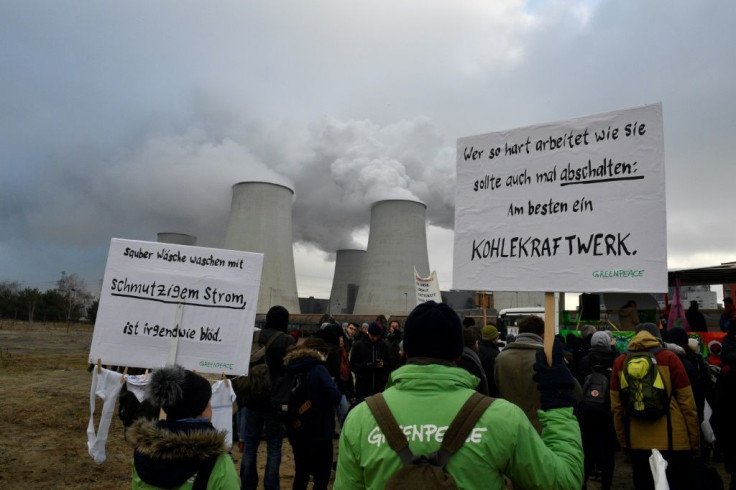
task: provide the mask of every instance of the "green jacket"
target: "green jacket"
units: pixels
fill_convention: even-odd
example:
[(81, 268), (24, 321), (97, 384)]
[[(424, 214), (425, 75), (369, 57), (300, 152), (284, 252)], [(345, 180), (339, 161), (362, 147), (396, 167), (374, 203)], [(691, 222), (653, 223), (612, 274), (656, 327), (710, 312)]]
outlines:
[[(456, 480), (460, 488), (475, 489), (505, 489), (503, 474), (514, 482), (515, 488), (552, 490), (581, 488), (583, 472), (583, 456), (579, 427), (571, 408), (540, 412), (539, 417), (545, 428), (540, 437), (522, 410), (505, 400), (497, 399), (487, 410), (476, 425), (465, 444), (450, 460), (446, 469)], [(410, 448), (415, 455), (429, 454), (439, 448), (443, 434), (465, 401), (469, 398), (478, 382), (478, 378), (459, 368), (436, 364), (421, 365), (407, 364), (392, 373), (388, 388), (382, 393), (410, 443)], [(388, 446), (367, 405), (362, 402), (350, 412), (341, 433), (335, 489), (383, 489), (388, 478), (402, 466), (398, 455)]]
[(213, 468), (207, 483), (207, 490), (235, 490), (240, 488), (240, 482), (232, 459), (225, 443), (225, 432), (216, 432), (209, 423), (205, 424), (197, 423), (197, 429), (185, 430), (187, 424), (179, 422), (170, 423), (163, 421), (158, 422), (139, 419), (126, 430), (127, 442), (135, 448), (134, 461), (132, 467), (132, 490), (151, 490), (163, 488), (192, 489), (199, 462), (209, 458), (216, 458)]

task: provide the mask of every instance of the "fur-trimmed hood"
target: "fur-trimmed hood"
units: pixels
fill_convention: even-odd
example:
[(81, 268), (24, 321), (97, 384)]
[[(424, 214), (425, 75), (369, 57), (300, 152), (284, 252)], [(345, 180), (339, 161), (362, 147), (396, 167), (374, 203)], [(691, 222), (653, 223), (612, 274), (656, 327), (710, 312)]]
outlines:
[(296, 348), (288, 352), (284, 359), (284, 365), (287, 366), (292, 363), (303, 358), (313, 358), (320, 362), (324, 362), (322, 355), (315, 349), (308, 348), (304, 347), (296, 347)]
[(186, 422), (151, 421), (140, 418), (126, 430), (126, 441), (135, 448), (134, 459), (135, 471), (140, 479), (147, 484), (164, 488), (177, 488), (197, 473), (202, 463), (228, 452), (225, 433), (216, 431), (209, 422), (196, 421)]
[(196, 426), (191, 430), (186, 430), (186, 422), (182, 422), (171, 424), (143, 419), (139, 419), (130, 426), (126, 432), (127, 441), (138, 452), (154, 459), (163, 459), (172, 460), (193, 458), (203, 460), (229, 451), (225, 443), (226, 436), (225, 432), (217, 432), (211, 425), (200, 423), (190, 424)]

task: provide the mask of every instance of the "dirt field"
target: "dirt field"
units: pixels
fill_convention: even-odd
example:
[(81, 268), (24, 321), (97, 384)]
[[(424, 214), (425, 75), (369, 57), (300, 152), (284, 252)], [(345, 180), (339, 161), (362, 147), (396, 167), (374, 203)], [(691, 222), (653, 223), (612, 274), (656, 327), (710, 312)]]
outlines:
[[(87, 453), (86, 430), (89, 419), (89, 395), (91, 376), (87, 369), (87, 357), (93, 329), (85, 325), (60, 325), (50, 324), (0, 323), (0, 488), (7, 489), (63, 488), (96, 489), (130, 488), (131, 450), (124, 440), (121, 421), (114, 415), (106, 448), (107, 460), (98, 466)], [(285, 440), (281, 468), (282, 488), (290, 488), (293, 476), (293, 460), (289, 444)], [(619, 454), (613, 488), (621, 490), (630, 488), (630, 469)], [(260, 475), (265, 465), (265, 442), (259, 456)], [(232, 453), (236, 466), (240, 463), (240, 453), (234, 449)], [(588, 489), (600, 489), (599, 483), (589, 482)], [(718, 463), (717, 468), (725, 476), (722, 465)], [(99, 413), (101, 403), (98, 399), (97, 408)]]

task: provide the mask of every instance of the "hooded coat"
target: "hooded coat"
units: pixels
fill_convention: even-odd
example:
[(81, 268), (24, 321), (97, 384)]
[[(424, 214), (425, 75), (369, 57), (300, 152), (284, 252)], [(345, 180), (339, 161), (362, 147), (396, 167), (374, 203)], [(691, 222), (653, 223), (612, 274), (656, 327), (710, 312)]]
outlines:
[[(667, 393), (671, 395), (669, 409), (672, 427), (672, 449), (676, 451), (696, 450), (700, 448), (700, 428), (696, 406), (690, 382), (683, 364), (675, 353), (662, 347), (659, 340), (646, 331), (640, 331), (630, 341), (628, 351), (650, 351), (654, 353), (658, 369), (663, 380)], [(668, 450), (667, 415), (653, 421), (648, 421), (626, 416), (620, 397), (621, 381), (626, 354), (622, 354), (615, 360), (611, 380), (611, 403), (617, 437), (622, 447), (628, 447), (626, 435), (628, 425), (631, 449)]]
[(215, 430), (208, 421), (151, 421), (144, 419), (139, 419), (126, 430), (126, 438), (129, 444), (135, 448), (132, 472), (132, 489), (148, 489), (167, 488), (188, 489), (192, 488), (198, 472), (207, 464), (214, 464), (206, 486), (209, 489), (232, 489), (239, 488), (239, 479), (232, 459), (225, 441), (226, 434)]
[(334, 407), (339, 403), (342, 396), (335, 382), (330, 376), (318, 351), (308, 348), (296, 348), (287, 354), (284, 359), (284, 363), (287, 375), (294, 377), (300, 373), (306, 373), (306, 390), (310, 404), (308, 411), (299, 430), (286, 426), (286, 432), (291, 444), (304, 446), (332, 440), (335, 429)]

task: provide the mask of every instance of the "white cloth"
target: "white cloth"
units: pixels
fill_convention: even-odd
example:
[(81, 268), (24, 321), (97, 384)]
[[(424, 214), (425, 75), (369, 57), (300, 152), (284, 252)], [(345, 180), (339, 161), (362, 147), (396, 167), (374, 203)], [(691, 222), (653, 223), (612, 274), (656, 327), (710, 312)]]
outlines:
[(127, 390), (135, 395), (139, 403), (141, 403), (148, 398), (148, 394), (147, 387), (151, 377), (147, 375), (125, 375), (126, 386)]
[(212, 386), (212, 396), (211, 400), (212, 412), (211, 422), (217, 431), (226, 431), (226, 443), (228, 447), (232, 446), (233, 437), (232, 430), (232, 424), (233, 406), (236, 396), (231, 383), (221, 380), (216, 382)]
[(652, 454), (649, 459), (650, 466), (652, 473), (656, 490), (669, 490), (669, 486), (666, 474), (666, 470), (668, 463), (657, 449), (652, 449)]
[[(87, 430), (87, 439), (88, 451), (98, 465), (106, 460), (105, 446), (113, 413), (118, 396), (122, 387), (122, 374), (102, 368), (94, 367), (90, 395), (90, 418)], [(94, 426), (95, 400), (96, 396), (100, 397), (104, 401), (97, 432)]]

